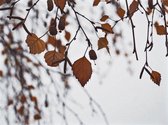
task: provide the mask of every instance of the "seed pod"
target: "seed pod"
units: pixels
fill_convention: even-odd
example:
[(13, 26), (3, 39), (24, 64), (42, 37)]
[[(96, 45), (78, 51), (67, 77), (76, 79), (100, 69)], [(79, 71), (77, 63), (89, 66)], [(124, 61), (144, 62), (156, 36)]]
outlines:
[(89, 52), (89, 56), (91, 60), (96, 60), (97, 58), (96, 52), (94, 50), (90, 50)]
[(47, 0), (47, 5), (48, 11), (52, 11), (53, 9), (53, 1), (51, 0)]

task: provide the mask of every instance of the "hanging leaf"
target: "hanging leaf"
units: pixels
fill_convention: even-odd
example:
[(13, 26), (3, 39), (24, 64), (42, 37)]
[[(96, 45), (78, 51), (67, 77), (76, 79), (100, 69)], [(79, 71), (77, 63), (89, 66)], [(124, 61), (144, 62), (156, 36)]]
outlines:
[(165, 35), (166, 34), (165, 27), (163, 25), (159, 25), (156, 21), (155, 24), (154, 23), (156, 30), (157, 34), (160, 35)]
[(62, 17), (61, 15), (58, 26), (59, 30), (64, 30), (65, 29), (66, 21), (66, 16), (64, 14)]
[(113, 31), (111, 25), (107, 23), (100, 25), (102, 26), (102, 30), (106, 33), (113, 33)]
[(44, 56), (45, 60), (45, 61), (48, 65), (49, 66), (55, 67), (59, 65), (59, 63), (63, 61), (64, 59), (64, 55), (61, 53), (54, 51), (49, 51), (47, 52), (46, 52)]
[(71, 36), (70, 32), (66, 31), (65, 32), (65, 38), (68, 42), (69, 41)]
[(53, 9), (53, 0), (47, 0), (47, 5), (48, 11), (52, 11)]
[(162, 0), (163, 5), (168, 6), (168, 0)]
[(156, 71), (152, 71), (151, 76), (151, 80), (159, 86), (160, 86), (161, 77), (160, 73)]
[(120, 7), (117, 9), (117, 15), (121, 18), (123, 18), (125, 14), (125, 10)]
[(97, 6), (100, 2), (100, 0), (94, 0), (93, 5), (93, 6)]
[(153, 0), (148, 0), (148, 5), (150, 9), (153, 9)]
[(50, 34), (52, 35), (56, 35), (57, 34), (56, 21), (53, 17), (50, 22), (49, 31)]
[(30, 50), (30, 53), (34, 54), (38, 54), (44, 51), (45, 49), (45, 42), (36, 36), (36, 35), (32, 33), (28, 35), (26, 41), (27, 44)]
[(62, 10), (63, 11), (66, 4), (66, 0), (54, 0), (56, 6)]
[(48, 38), (47, 43), (53, 45), (51, 46), (56, 47), (58, 43), (57, 42), (56, 38), (54, 37), (49, 35)]
[(106, 48), (108, 44), (108, 42), (106, 38), (105, 37), (101, 37), (100, 39), (99, 37), (98, 44), (98, 50), (104, 48)]
[(3, 75), (3, 71), (1, 69), (0, 71), (0, 77), (4, 76)]
[(17, 111), (22, 117), (24, 114), (24, 106), (23, 105), (21, 106), (20, 107)]
[(110, 17), (107, 15), (105, 15), (101, 17), (100, 21), (104, 22), (105, 21)]
[(97, 58), (97, 57), (96, 53), (93, 49), (89, 51), (89, 56), (91, 60), (96, 60)]
[(3, 0), (0, 1), (0, 6), (6, 2)]
[(130, 5), (129, 8), (129, 13), (130, 15), (128, 16), (133, 16), (134, 12), (138, 9), (138, 5), (139, 5), (138, 1), (134, 0), (133, 1)]
[(34, 116), (34, 120), (40, 120), (41, 119), (41, 115), (39, 114), (35, 114)]
[(72, 70), (74, 75), (78, 80), (80, 83), (83, 88), (84, 86), (91, 77), (92, 73), (92, 69), (91, 64), (87, 59), (86, 57), (83, 57), (79, 59), (74, 62), (72, 66)]

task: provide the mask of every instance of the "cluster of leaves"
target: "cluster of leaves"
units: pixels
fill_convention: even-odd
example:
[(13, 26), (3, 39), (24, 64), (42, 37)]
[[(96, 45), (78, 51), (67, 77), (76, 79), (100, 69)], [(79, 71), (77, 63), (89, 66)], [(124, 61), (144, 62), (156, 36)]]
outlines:
[[(83, 13), (77, 11), (76, 8), (78, 1), (76, 0), (48, 0), (42, 2), (47, 6), (44, 14), (42, 15), (46, 15), (46, 19), (41, 19), (40, 16), (41, 11), (38, 6), (42, 0), (31, 0), (27, 1), (27, 9), (23, 8), (18, 4), (22, 2), (21, 0), (0, 0), (0, 11), (4, 12), (4, 14), (7, 14), (7, 18), (2, 17), (0, 27), (0, 42), (3, 47), (2, 54), (4, 57), (4, 64), (7, 71), (0, 70), (0, 77), (7, 79), (7, 86), (10, 86), (12, 79), (16, 79), (20, 84), (21, 88), (18, 93), (17, 86), (11, 84), (12, 88), (15, 95), (16, 101), (15, 101), (8, 97), (8, 106), (13, 104), (19, 120), (23, 120), (24, 123), (28, 124), (30, 119), (29, 112), (30, 102), (33, 103), (35, 111), (34, 115), (34, 119), (37, 120), (41, 119), (41, 111), (39, 106), (37, 97), (32, 94), (34, 89), (35, 89), (45, 84), (40, 78), (42, 78), (41, 74), (42, 70), (46, 75), (50, 77), (51, 82), (55, 83), (51, 73), (53, 68), (58, 66), (62, 63), (60, 72), (61, 78), (64, 83), (65, 88), (69, 88), (68, 79), (70, 75), (66, 72), (71, 68), (72, 73), (78, 80), (83, 87), (92, 76), (92, 60), (94, 63), (97, 59), (97, 51), (105, 49), (110, 56), (111, 52), (109, 47), (111, 42), (114, 47), (117, 56), (123, 51), (117, 48), (118, 40), (123, 38), (123, 32), (116, 30), (121, 26), (117, 24), (126, 22), (125, 20), (129, 21), (131, 25), (133, 48), (133, 52), (138, 61), (138, 53), (136, 47), (136, 35), (135, 30), (136, 26), (133, 18), (136, 13), (140, 12), (145, 16), (147, 23), (147, 35), (145, 48), (146, 60), (140, 74), (140, 78), (142, 78), (143, 73), (147, 72), (154, 83), (160, 86), (161, 77), (160, 73), (152, 69), (148, 62), (148, 52), (151, 51), (154, 45), (153, 38), (155, 34), (165, 36), (166, 56), (168, 56), (167, 18), (168, 8), (168, 0), (148, 0), (147, 3), (137, 0), (128, 1), (128, 0), (123, 1), (117, 0), (106, 0), (102, 2), (101, 0), (93, 0), (93, 8), (99, 7), (102, 3), (106, 8), (106, 5), (110, 5), (115, 11), (114, 15), (118, 16), (116, 20), (112, 19), (112, 15), (107, 15), (103, 9), (101, 15), (100, 19), (92, 20), (84, 15)], [(72, 62), (69, 53), (71, 46), (80, 34), (81, 32), (85, 38), (84, 41), (87, 45), (86, 49), (83, 53), (83, 56), (79, 57), (76, 61)], [(97, 48), (92, 44), (96, 43), (90, 38), (86, 29), (82, 24), (83, 21), (89, 22), (95, 33), (98, 40), (96, 42)], [(37, 35), (37, 29), (42, 26), (33, 26), (31, 31), (30, 28), (31, 26), (27, 24), (28, 20), (34, 21), (33, 18), (38, 22), (43, 22), (45, 31), (42, 36)], [(73, 25), (67, 18), (75, 18), (77, 29), (70, 32), (66, 27)], [(39, 54), (43, 55), (45, 62), (50, 68), (44, 66), (42, 62), (34, 56)], [(15, 34), (16, 32), (24, 34), (23, 29), (27, 36), (24, 41)], [(30, 78), (36, 82), (36, 86), (28, 83), (28, 78)], [(163, 21), (159, 21), (159, 19), (153, 17), (158, 16), (158, 14)], [(44, 106), (48, 107), (48, 101), (45, 100)], [(123, 52), (126, 58), (128, 56), (128, 52)], [(62, 100), (63, 108), (67, 107)], [(57, 87), (56, 88), (58, 97), (60, 96)], [(20, 10), (24, 11), (21, 15), (19, 14)], [(30, 48), (28, 52), (26, 47)], [(35, 13), (32, 17), (31, 13)], [(59, 37), (64, 35), (64, 38)], [(45, 96), (47, 100), (47, 93)], [(48, 40), (45, 40), (46, 36)], [(73, 112), (75, 116), (77, 115)]]

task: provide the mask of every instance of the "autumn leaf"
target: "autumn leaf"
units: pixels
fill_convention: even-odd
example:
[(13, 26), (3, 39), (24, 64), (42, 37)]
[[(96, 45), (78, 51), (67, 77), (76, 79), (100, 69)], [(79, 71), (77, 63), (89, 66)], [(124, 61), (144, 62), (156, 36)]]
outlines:
[(32, 33), (28, 35), (26, 41), (27, 44), (30, 50), (30, 53), (34, 54), (38, 54), (44, 51), (45, 49), (45, 42), (36, 36), (37, 35)]
[(54, 37), (49, 35), (48, 38), (47, 43), (53, 45), (51, 46), (56, 47), (58, 43), (57, 42), (56, 38)]
[(66, 21), (66, 16), (64, 14), (62, 17), (61, 15), (58, 26), (59, 30), (64, 30), (65, 29)]
[(55, 67), (59, 65), (59, 63), (63, 61), (64, 59), (64, 55), (61, 53), (57, 52), (53, 50), (54, 51), (50, 51), (46, 52), (44, 56), (45, 60), (45, 61), (48, 65), (49, 66)]
[(66, 31), (65, 32), (65, 38), (68, 42), (70, 40), (71, 36), (70, 32)]
[(138, 5), (139, 5), (138, 1), (134, 0), (132, 0), (134, 1), (130, 4), (129, 9), (130, 16), (133, 16), (134, 12), (138, 9)]
[(53, 17), (50, 22), (49, 31), (50, 34), (52, 35), (56, 35), (57, 34), (56, 21)]
[(6, 2), (4, 0), (0, 0), (0, 6)]
[(96, 53), (93, 49), (89, 51), (89, 56), (91, 60), (96, 60), (97, 58), (97, 57)]
[(3, 71), (1, 69), (0, 71), (0, 77), (4, 76), (3, 75)]
[(94, 0), (93, 5), (93, 6), (97, 6), (100, 2), (100, 0)]
[(87, 82), (91, 77), (92, 73), (92, 69), (91, 64), (86, 57), (83, 57), (79, 59), (74, 62), (72, 66), (72, 70), (74, 75), (78, 80), (83, 88)]
[(108, 44), (108, 42), (106, 38), (105, 37), (101, 37), (100, 39), (99, 37), (98, 44), (98, 50), (104, 48), (106, 48)]
[(101, 17), (100, 21), (104, 22), (105, 21), (110, 17), (107, 15), (105, 15)]
[(148, 5), (150, 9), (153, 9), (153, 0), (148, 0)]
[(66, 4), (66, 0), (54, 0), (56, 6), (62, 10), (62, 12)]
[(47, 5), (48, 11), (52, 11), (53, 9), (53, 0), (47, 0)]
[(151, 76), (151, 80), (159, 86), (160, 86), (161, 77), (160, 73), (156, 71), (152, 71)]
[(34, 116), (34, 120), (40, 120), (41, 119), (41, 115), (39, 114), (35, 114)]
[(102, 30), (106, 33), (113, 33), (113, 31), (111, 25), (107, 23), (100, 25), (102, 26)]
[(168, 6), (168, 0), (161, 0), (163, 4), (163, 5)]
[(160, 35), (165, 35), (166, 34), (165, 27), (163, 25), (159, 25), (156, 21), (155, 24), (154, 23), (156, 30), (157, 34)]
[(117, 9), (117, 15), (121, 18), (123, 18), (125, 14), (125, 10), (120, 7), (120, 8)]

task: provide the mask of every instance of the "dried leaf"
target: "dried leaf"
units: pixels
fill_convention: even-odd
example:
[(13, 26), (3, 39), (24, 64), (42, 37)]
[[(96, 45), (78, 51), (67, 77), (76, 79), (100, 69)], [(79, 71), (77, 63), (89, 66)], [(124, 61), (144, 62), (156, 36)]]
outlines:
[(130, 16), (133, 16), (134, 12), (138, 9), (138, 5), (139, 5), (138, 1), (134, 0), (132, 0), (134, 1), (130, 4), (129, 9)]
[(104, 32), (107, 33), (113, 33), (113, 31), (111, 25), (107, 23), (101, 25)]
[(156, 71), (152, 71), (151, 76), (151, 80), (159, 86), (160, 86), (161, 77), (160, 73)]
[(16, 111), (22, 116), (24, 115), (24, 106), (23, 105)]
[(98, 50), (104, 48), (106, 48), (108, 44), (108, 42), (106, 38), (105, 37), (101, 37), (100, 39), (99, 37), (98, 44)]
[(35, 34), (31, 33), (31, 36), (30, 33), (27, 37), (26, 42), (30, 50), (30, 53), (34, 54), (38, 54), (44, 51), (45, 49), (45, 42), (36, 36)]
[(52, 11), (53, 9), (53, 0), (47, 0), (47, 5), (48, 11)]
[(93, 5), (93, 6), (97, 6), (100, 2), (100, 0), (94, 0)]
[(3, 77), (3, 72), (4, 71), (0, 70), (0, 77)]
[(45, 62), (50, 66), (55, 67), (59, 65), (59, 63), (63, 61), (64, 59), (64, 55), (61, 53), (54, 51), (48, 51), (47, 53), (46, 51), (44, 58), (45, 58)]
[(57, 46), (57, 41), (55, 37), (49, 35), (48, 38), (47, 43), (51, 44), (54, 48), (55, 47)]
[(91, 60), (96, 60), (97, 58), (97, 57), (96, 53), (93, 49), (89, 51), (89, 56)]
[(168, 0), (162, 0), (163, 5), (168, 6)]
[(0, 6), (6, 2), (4, 0), (0, 0)]
[(53, 17), (50, 22), (49, 31), (50, 34), (52, 35), (56, 35), (57, 34), (56, 21)]
[(148, 5), (150, 9), (153, 9), (153, 0), (148, 0)]
[(86, 57), (83, 57), (79, 59), (74, 62), (72, 66), (72, 70), (75, 77), (77, 78), (81, 85), (83, 87), (91, 77), (92, 73), (92, 69), (91, 64)]
[(157, 34), (160, 35), (165, 35), (166, 34), (165, 27), (163, 25), (159, 25), (156, 21), (155, 23), (155, 26)]
[(110, 17), (107, 15), (105, 15), (101, 17), (100, 21), (104, 22), (105, 21)]
[(39, 114), (35, 114), (34, 116), (34, 120), (40, 120), (41, 119), (41, 115)]
[(65, 38), (68, 42), (69, 41), (71, 36), (70, 32), (66, 31), (65, 32)]
[(66, 21), (66, 15), (63, 15), (62, 17), (61, 15), (58, 26), (59, 30), (64, 30), (65, 29)]
[(125, 14), (125, 10), (120, 7), (120, 8), (117, 9), (117, 13), (120, 18), (123, 18)]
[(62, 10), (62, 12), (66, 4), (66, 0), (54, 0), (56, 6)]

